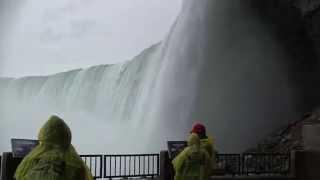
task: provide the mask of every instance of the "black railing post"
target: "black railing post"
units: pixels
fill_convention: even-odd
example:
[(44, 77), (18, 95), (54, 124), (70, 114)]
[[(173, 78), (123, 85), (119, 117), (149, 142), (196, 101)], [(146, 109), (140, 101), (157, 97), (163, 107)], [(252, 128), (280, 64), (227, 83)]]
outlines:
[(110, 156), (109, 159), (109, 166), (110, 164), (109, 169), (110, 167), (109, 171), (109, 175), (111, 178), (112, 174), (112, 156)]
[[(2, 167), (1, 169), (2, 160), (2, 156), (0, 154), (0, 174), (1, 176), (1, 171)], [(0, 178), (1, 178), (1, 177), (0, 176)]]
[(122, 156), (120, 154), (120, 171), (119, 169), (120, 173), (119, 175), (121, 176), (122, 175), (121, 170), (122, 161), (121, 163), (122, 159)]
[(136, 174), (140, 176), (141, 174), (141, 168), (142, 164), (141, 160), (141, 156), (138, 156), (138, 166), (139, 164), (138, 169), (138, 174)]
[(135, 169), (136, 165), (136, 156), (133, 156), (134, 160), (134, 177), (136, 175), (135, 170), (136, 172), (136, 167)]
[(160, 156), (158, 153), (157, 158), (157, 176), (161, 175), (160, 174)]
[[(80, 155), (80, 156), (84, 162), (88, 167), (93, 176), (94, 179), (102, 178), (103, 176), (102, 174), (103, 170), (102, 171), (103, 164), (103, 155)], [(97, 173), (98, 163), (100, 167), (98, 168), (100, 169), (99, 173)], [(89, 164), (86, 163), (89, 162)], [(99, 159), (99, 164), (98, 162)], [(92, 169), (94, 168), (94, 170)], [(93, 161), (95, 162), (92, 162)], [(93, 166), (94, 164), (94, 167)]]
[(152, 174), (156, 173), (155, 172), (154, 167), (154, 160), (155, 156), (152, 156)]
[(115, 166), (114, 171), (115, 174), (113, 175), (117, 176), (116, 171), (117, 166), (116, 163), (116, 156), (114, 156), (114, 162)]

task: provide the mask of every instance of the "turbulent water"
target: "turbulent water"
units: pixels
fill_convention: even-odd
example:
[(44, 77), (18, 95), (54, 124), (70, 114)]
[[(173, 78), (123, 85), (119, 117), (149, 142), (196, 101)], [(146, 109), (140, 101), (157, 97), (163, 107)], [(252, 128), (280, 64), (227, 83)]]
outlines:
[(239, 152), (252, 145), (274, 129), (295, 117), (302, 107), (302, 95), (297, 82), (292, 78), (294, 73), (289, 64), (292, 56), (277, 37), (272, 24), (268, 24), (263, 21), (263, 15), (255, 10), (251, 0), (200, 0), (185, 0), (181, 13), (163, 42), (148, 48), (135, 58), (122, 64), (110, 65), (100, 65), (86, 69), (80, 69), (43, 77), (26, 77), (17, 79), (5, 78), (0, 79), (1, 113), (0, 152), (10, 149), (9, 139), (13, 137), (26, 138), (35, 138), (39, 128), (51, 114), (58, 114), (67, 121), (73, 132), (73, 142), (80, 152), (118, 152), (157, 152), (165, 147), (165, 141), (184, 139), (194, 121), (200, 120), (207, 125), (208, 133), (214, 136), (219, 150), (225, 152)]

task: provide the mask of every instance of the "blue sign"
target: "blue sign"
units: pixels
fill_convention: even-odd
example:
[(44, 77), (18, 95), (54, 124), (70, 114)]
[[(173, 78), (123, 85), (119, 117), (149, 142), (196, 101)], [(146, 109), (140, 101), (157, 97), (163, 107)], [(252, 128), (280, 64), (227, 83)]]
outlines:
[(11, 139), (11, 141), (13, 157), (23, 157), (27, 155), (30, 151), (38, 145), (38, 140), (24, 139)]

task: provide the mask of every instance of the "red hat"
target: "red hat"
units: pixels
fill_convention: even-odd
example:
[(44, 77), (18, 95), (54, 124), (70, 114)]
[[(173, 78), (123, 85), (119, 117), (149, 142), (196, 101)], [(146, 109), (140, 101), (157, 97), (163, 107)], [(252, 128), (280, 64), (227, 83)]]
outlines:
[(195, 123), (192, 128), (191, 133), (195, 133), (199, 135), (201, 134), (205, 135), (206, 133), (206, 129), (204, 125), (200, 123)]

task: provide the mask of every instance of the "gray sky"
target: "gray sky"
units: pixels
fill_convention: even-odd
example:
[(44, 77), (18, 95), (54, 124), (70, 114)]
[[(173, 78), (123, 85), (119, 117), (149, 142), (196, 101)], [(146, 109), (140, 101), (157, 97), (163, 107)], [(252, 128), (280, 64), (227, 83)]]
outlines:
[(112, 64), (130, 59), (151, 45), (163, 39), (170, 28), (179, 12), (182, 0), (56, 0), (52, 1), (34, 0), (0, 0), (0, 76), (17, 77), (35, 75), (45, 75), (77, 68), (84, 68), (92, 65), (103, 64)]

